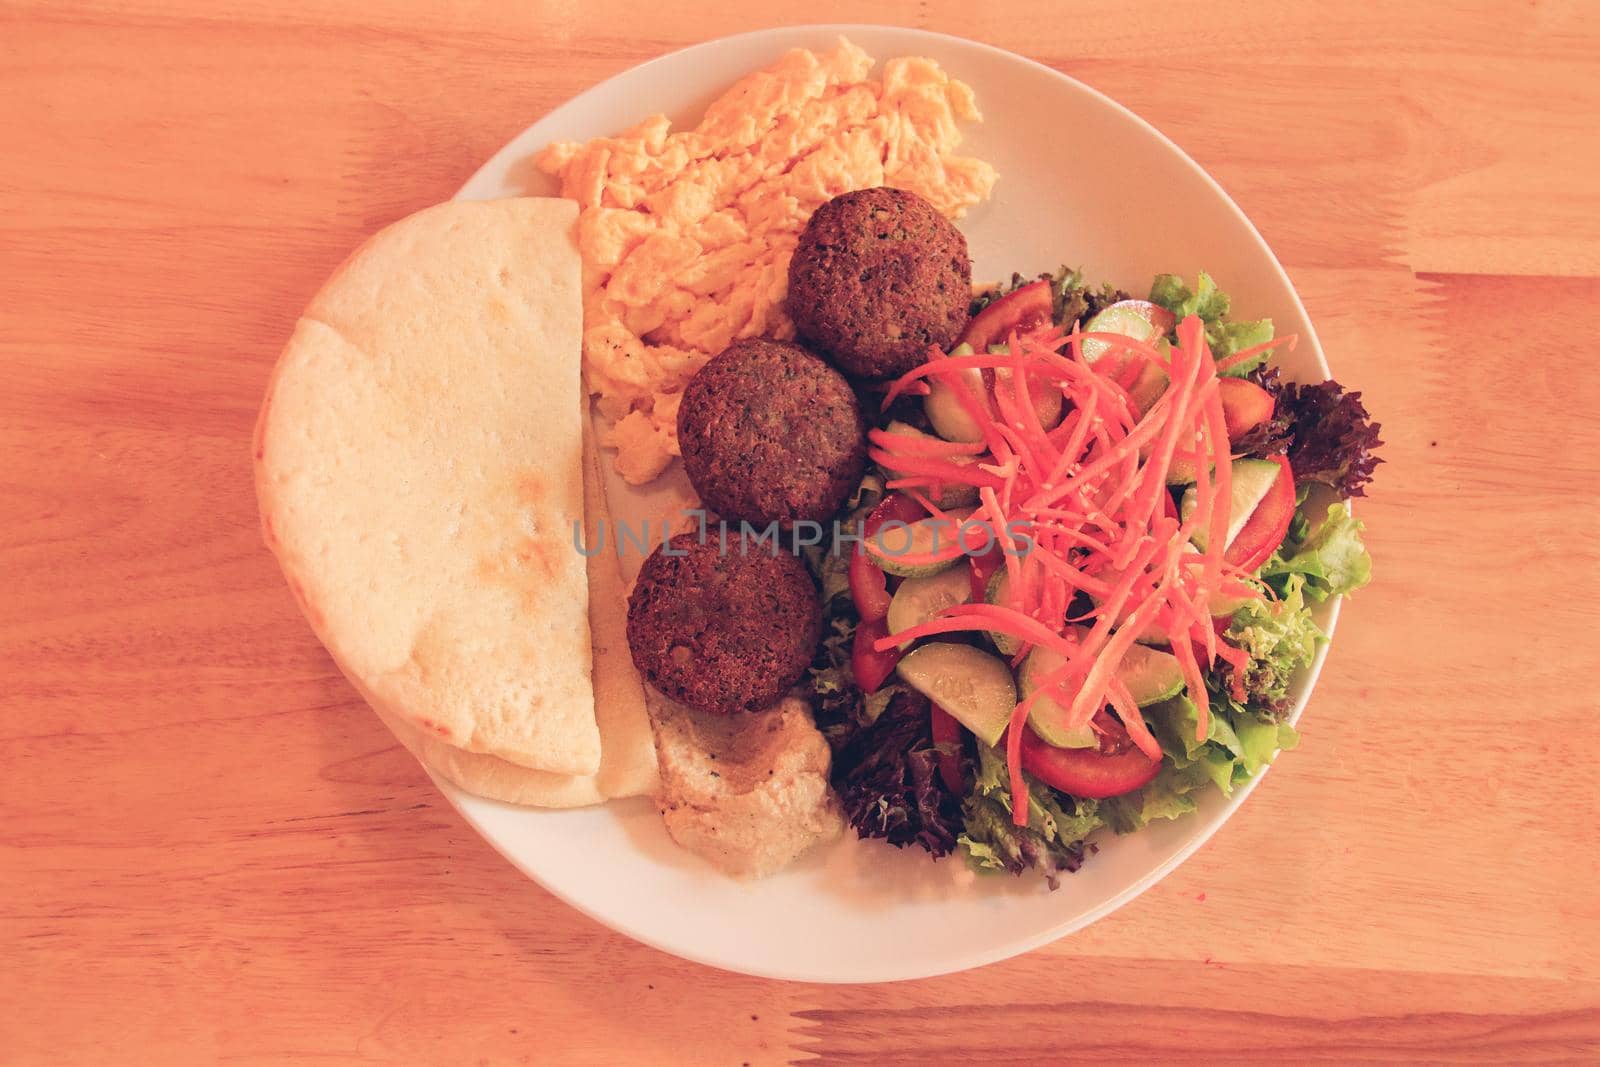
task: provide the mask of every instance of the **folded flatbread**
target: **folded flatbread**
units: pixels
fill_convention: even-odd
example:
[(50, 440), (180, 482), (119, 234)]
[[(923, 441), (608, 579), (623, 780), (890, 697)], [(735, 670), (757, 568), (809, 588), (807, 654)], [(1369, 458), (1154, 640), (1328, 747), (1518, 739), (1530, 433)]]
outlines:
[(601, 771), (601, 740), (592, 681), (587, 567), (573, 544), (573, 527), (583, 517), (580, 260), (572, 235), (577, 207), (566, 200), (525, 198), (443, 204), (394, 223), (362, 246), (310, 302), (272, 377), (255, 436), (255, 469), (264, 532), (307, 618), (342, 670), (379, 712), (410, 735), (460, 751), (555, 775), (592, 776)]
[[(380, 709), (378, 715), (413, 756), (436, 775), (473, 794), (513, 804), (554, 808), (583, 806), (621, 797), (651, 794), (659, 788), (657, 761), (643, 684), (632, 661), (626, 639), (626, 598), (613, 534), (608, 534), (607, 546), (588, 559), (590, 625), (593, 647), (593, 688), (602, 749), (599, 771), (593, 775), (561, 775), (529, 769), (492, 756), (463, 751)], [(612, 527), (603, 484), (603, 472), (591, 425), (584, 421), (586, 545), (593, 545), (597, 530)]]

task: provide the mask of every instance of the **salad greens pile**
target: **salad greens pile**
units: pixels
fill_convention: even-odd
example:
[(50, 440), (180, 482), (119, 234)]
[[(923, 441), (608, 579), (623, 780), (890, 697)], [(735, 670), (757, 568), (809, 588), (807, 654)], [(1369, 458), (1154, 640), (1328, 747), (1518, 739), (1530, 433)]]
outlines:
[(1299, 484), (1317, 482), (1327, 486), (1343, 498), (1361, 496), (1380, 459), (1373, 453), (1382, 443), (1378, 436), (1379, 426), (1371, 422), (1358, 392), (1347, 391), (1333, 381), (1309, 385), (1282, 382), (1278, 369), (1259, 366), (1248, 377), (1275, 399), (1274, 416), (1233, 443), (1237, 452), (1262, 458), (1286, 454)]
[(1002, 869), (1018, 875), (1029, 868), (1039, 869), (1052, 889), (1058, 886), (1060, 872), (1077, 871), (1086, 856), (1086, 837), (1104, 824), (1096, 799), (1074, 798), (1051, 789), (1025, 773), (1028, 790), (1028, 824), (1024, 827), (1015, 826), (1008, 771), (1003, 756), (982, 742), (977, 743), (978, 769), (972, 790), (963, 805), (963, 832), (959, 840), (971, 862), (980, 869)]
[[(1237, 674), (1219, 658), (1204, 676), (1210, 721), (1204, 739), (1197, 738), (1201, 712), (1187, 691), (1141, 709), (1164, 757), (1154, 778), (1132, 792), (1101, 799), (1072, 796), (1024, 773), (1028, 799), (1026, 826), (1016, 825), (1011, 779), (1003, 753), (967, 733), (959, 745), (934, 740), (928, 699), (891, 675), (878, 691), (864, 694), (851, 673), (852, 648), (859, 619), (849, 586), (846, 555), (812, 558), (822, 589), (826, 635), (811, 670), (811, 690), (817, 723), (834, 751), (832, 782), (857, 833), (901, 846), (916, 844), (937, 857), (958, 850), (979, 870), (1040, 871), (1053, 889), (1063, 872), (1076, 871), (1095, 847), (1087, 838), (1102, 827), (1121, 835), (1195, 810), (1197, 793), (1212, 787), (1227, 795), (1260, 772), (1280, 750), (1295, 748), (1300, 738), (1288, 721), (1293, 683), (1327, 639), (1312, 618), (1317, 604), (1363, 587), (1371, 578), (1371, 561), (1346, 500), (1362, 494), (1378, 461), (1373, 452), (1382, 442), (1358, 395), (1330, 381), (1308, 386), (1283, 382), (1264, 351), (1226, 369), (1259, 385), (1276, 401), (1272, 417), (1232, 443), (1235, 455), (1287, 458), (1297, 486), (1294, 515), (1282, 541), (1251, 579), (1264, 596), (1240, 606), (1219, 630), (1223, 640), (1249, 657)], [(1273, 340), (1271, 320), (1233, 321), (1228, 296), (1203, 272), (1192, 287), (1176, 275), (1158, 275), (1148, 298), (1177, 317), (1198, 316), (1218, 360)], [(1055, 322), (1069, 329), (1128, 296), (1108, 286), (1089, 288), (1078, 271), (1064, 269), (1048, 276)], [(848, 506), (853, 523), (865, 517), (885, 494), (884, 478), (870, 472)], [(974, 313), (1034, 280), (1015, 275), (1010, 284), (976, 300)], [(940, 774), (940, 756), (959, 760), (959, 774)]]
[[(1149, 300), (1169, 311), (1179, 320), (1189, 315), (1197, 315), (1205, 325), (1206, 340), (1219, 363), (1240, 351), (1262, 345), (1274, 338), (1274, 328), (1270, 318), (1241, 322), (1229, 320), (1230, 300), (1227, 294), (1216, 287), (1211, 277), (1202, 270), (1192, 291), (1179, 275), (1167, 274), (1158, 275), (1152, 285)], [(1220, 371), (1223, 376), (1243, 377), (1266, 362), (1269, 353), (1263, 351), (1259, 355)]]

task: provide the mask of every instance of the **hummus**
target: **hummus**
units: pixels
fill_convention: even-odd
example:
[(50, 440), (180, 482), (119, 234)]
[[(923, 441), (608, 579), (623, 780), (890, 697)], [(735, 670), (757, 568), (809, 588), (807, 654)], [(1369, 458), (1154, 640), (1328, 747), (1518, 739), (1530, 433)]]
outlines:
[(724, 716), (703, 715), (648, 691), (661, 773), (661, 790), (658, 800), (668, 832), (679, 845), (700, 855), (725, 872), (736, 877), (760, 877), (783, 868), (816, 843), (835, 839), (845, 827), (840, 805), (829, 784), (831, 750), (813, 722), (809, 707), (800, 698), (786, 697), (773, 708), (759, 713)]

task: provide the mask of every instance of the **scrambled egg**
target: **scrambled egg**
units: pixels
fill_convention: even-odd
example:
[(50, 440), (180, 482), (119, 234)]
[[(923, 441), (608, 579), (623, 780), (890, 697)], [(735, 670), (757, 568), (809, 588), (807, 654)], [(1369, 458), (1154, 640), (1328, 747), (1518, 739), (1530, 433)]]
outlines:
[(745, 77), (715, 102), (695, 128), (671, 133), (669, 119), (658, 114), (616, 137), (552, 144), (537, 158), (539, 168), (559, 178), (562, 195), (579, 202), (578, 238), (584, 266), (584, 357), (588, 384), (610, 426), (603, 443), (617, 450), (616, 469), (633, 485), (653, 480), (677, 455), (676, 418), (683, 387), (704, 362), (736, 339), (757, 336), (790, 339), (794, 331), (783, 310), (789, 261), (806, 221), (817, 206), (844, 192), (883, 185), (914, 191), (953, 219), (989, 195), (997, 173), (982, 160), (956, 155), (960, 121), (980, 121), (972, 91), (926, 58), (903, 58), (886, 61), (880, 81), (867, 80), (874, 60), (843, 38), (829, 53), (793, 50), (772, 66)]

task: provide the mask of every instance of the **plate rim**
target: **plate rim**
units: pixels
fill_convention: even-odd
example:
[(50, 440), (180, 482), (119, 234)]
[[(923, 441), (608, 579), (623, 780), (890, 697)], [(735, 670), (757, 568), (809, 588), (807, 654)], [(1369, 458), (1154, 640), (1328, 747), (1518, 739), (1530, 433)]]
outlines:
[[(509, 864), (556, 899), (603, 927), (671, 956), (724, 971), (772, 980), (838, 984), (877, 984), (924, 979), (976, 969), (1034, 951), (1089, 926), (1132, 902), (1162, 881), (1203, 847), (1235, 814), (1273, 768), (1270, 763), (1224, 799), (1228, 810), (1210, 825), (1201, 827), (1163, 862), (1097, 906), (1060, 922), (968, 953), (944, 967), (906, 972), (887, 966), (878, 972), (820, 973), (733, 963), (697, 951), (693, 944), (677, 944), (589, 907), (582, 899), (551, 884), (509, 850), (463, 803), (473, 798), (424, 766), (425, 771), (453, 810)], [(1290, 303), (1306, 326), (1302, 339), (1322, 376), (1333, 377), (1313, 322), (1290, 275), (1253, 222), (1222, 185), (1169, 136), (1127, 106), (1089, 84), (1037, 60), (980, 40), (931, 30), (877, 23), (806, 23), (751, 30), (701, 41), (664, 52), (613, 74), (568, 97), (530, 121), (472, 173), (450, 199), (476, 199), (468, 190), (523, 157), (516, 144), (535, 126), (558, 111), (603, 93), (614, 81), (697, 52), (783, 41), (788, 37), (832, 33), (844, 36), (861, 31), (899, 35), (914, 49), (917, 42), (933, 42), (974, 49), (1009, 63), (1021, 64), (1092, 97), (1156, 139), (1222, 200), (1266, 259), (1288, 293)], [(1287, 721), (1297, 724), (1315, 691), (1334, 638), (1344, 599), (1341, 595), (1329, 603), (1323, 641), (1303, 675), (1304, 688)], [(599, 131), (588, 136), (609, 136), (617, 131)]]

